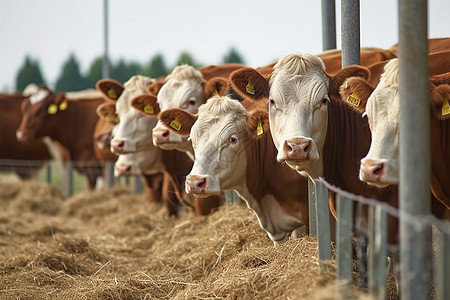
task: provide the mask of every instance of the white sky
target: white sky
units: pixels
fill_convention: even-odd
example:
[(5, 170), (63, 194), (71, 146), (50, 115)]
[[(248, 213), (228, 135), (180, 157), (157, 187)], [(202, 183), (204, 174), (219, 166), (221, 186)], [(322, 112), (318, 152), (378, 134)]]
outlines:
[[(321, 10), (321, 0), (281, 0), (277, 1), (259, 0), (165, 0), (161, 1), (141, 0), (109, 0), (110, 26), (110, 57), (114, 62), (121, 58), (146, 64), (156, 53), (162, 53), (168, 67), (173, 66), (182, 51), (189, 51), (196, 61), (206, 64), (218, 64), (231, 47), (235, 47), (249, 66), (256, 67), (274, 62), (282, 56), (291, 53), (318, 53), (322, 51)], [(14, 89), (17, 72), (22, 65), (27, 54), (39, 61), (42, 73), (49, 84), (53, 85), (70, 53), (74, 53), (80, 62), (83, 73), (87, 70), (92, 60), (103, 53), (103, 0), (0, 0), (0, 90)], [(372, 46), (387, 48), (398, 41), (397, 0), (361, 0), (361, 46)], [(429, 0), (429, 37), (450, 37), (450, 0)], [(340, 0), (336, 0), (337, 44), (340, 49)]]

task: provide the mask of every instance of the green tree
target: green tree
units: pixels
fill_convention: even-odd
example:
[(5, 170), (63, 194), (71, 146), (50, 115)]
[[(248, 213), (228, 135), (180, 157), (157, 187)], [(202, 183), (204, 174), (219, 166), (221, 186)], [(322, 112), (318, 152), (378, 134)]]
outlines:
[[(97, 81), (103, 78), (103, 56), (98, 56), (100, 57), (95, 58), (91, 64), (89, 68), (88, 72), (85, 77), (85, 79), (87, 83), (90, 88), (95, 88)], [(111, 63), (109, 63), (109, 68), (111, 71)]]
[(179, 57), (177, 61), (176, 65), (180, 65), (185, 64), (195, 67), (197, 67), (197, 64), (195, 63), (193, 58), (191, 54), (187, 52), (182, 52)]
[(117, 64), (113, 65), (110, 71), (110, 77), (122, 83), (126, 82), (127, 81), (133, 76), (141, 73), (142, 68), (139, 63), (134, 62), (130, 63), (126, 63), (123, 59), (120, 59)]
[(168, 74), (168, 70), (163, 57), (162, 54), (156, 54), (151, 60), (146, 68), (144, 69), (143, 74), (144, 75), (152, 78), (156, 78), (160, 76)]
[(231, 48), (227, 54), (225, 55), (223, 59), (223, 63), (237, 63), (244, 64), (244, 60), (235, 48)]
[(28, 56), (26, 56), (25, 60), (24, 65), (20, 68), (16, 77), (16, 91), (23, 91), (26, 86), (31, 83), (38, 84), (45, 83), (40, 68), (38, 61), (33, 59)]
[(55, 88), (55, 92), (59, 92), (74, 91), (85, 89), (89, 87), (87, 80), (81, 75), (80, 70), (79, 64), (74, 54), (70, 54), (68, 60), (63, 64), (62, 71), (59, 77), (56, 82)]

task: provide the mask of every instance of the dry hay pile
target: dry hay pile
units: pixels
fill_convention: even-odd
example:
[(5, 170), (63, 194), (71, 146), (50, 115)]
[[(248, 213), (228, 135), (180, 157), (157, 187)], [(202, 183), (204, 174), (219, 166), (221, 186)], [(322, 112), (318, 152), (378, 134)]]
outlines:
[(179, 218), (167, 218), (162, 207), (149, 205), (143, 196), (136, 196), (126, 187), (116, 187), (106, 191), (82, 192), (66, 200), (59, 190), (43, 183), (27, 182), (0, 184), (0, 299), (209, 299), (213, 298), (234, 299), (334, 299), (336, 295), (335, 275), (332, 264), (328, 272), (320, 272), (317, 256), (317, 242), (310, 237), (287, 241), (276, 248), (260, 228), (254, 215), (248, 208), (239, 205), (225, 206), (208, 217), (198, 217), (183, 211)]

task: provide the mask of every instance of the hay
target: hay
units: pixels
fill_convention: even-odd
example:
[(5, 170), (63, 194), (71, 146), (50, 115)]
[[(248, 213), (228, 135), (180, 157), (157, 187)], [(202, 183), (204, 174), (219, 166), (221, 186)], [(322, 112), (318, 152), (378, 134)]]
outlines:
[(290, 239), (275, 248), (264, 232), (260, 228), (254, 215), (247, 207), (236, 205), (230, 206), (226, 205), (210, 216), (200, 218), (183, 210), (179, 218), (166, 217), (163, 207), (148, 204), (144, 197), (135, 195), (126, 187), (116, 187), (106, 191), (84, 191), (66, 200), (58, 190), (45, 184), (28, 182), (17, 184), (0, 184), (0, 299), (245, 299), (333, 299), (337, 297), (334, 264), (330, 262), (328, 271), (320, 271), (317, 255), (317, 242), (309, 236), (298, 240)]

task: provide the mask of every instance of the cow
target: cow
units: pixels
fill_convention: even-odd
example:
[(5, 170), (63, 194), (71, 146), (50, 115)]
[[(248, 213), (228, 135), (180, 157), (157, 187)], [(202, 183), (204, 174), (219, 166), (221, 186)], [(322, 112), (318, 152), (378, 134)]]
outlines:
[[(398, 60), (393, 58), (385, 67), (379, 85), (373, 86), (359, 78), (348, 78), (340, 88), (342, 103), (348, 103), (347, 99), (353, 98), (358, 103), (348, 106), (367, 116), (372, 136), (372, 140), (368, 153), (361, 160), (359, 172), (359, 178), (369, 184), (382, 188), (390, 185), (399, 183), (399, 111)], [(447, 109), (450, 96), (450, 73), (443, 73), (435, 82), (434, 77), (430, 77), (430, 100), (431, 142), (430, 146), (431, 152), (431, 190), (434, 196), (444, 204), (448, 211), (450, 208), (450, 187), (449, 183), (450, 173), (450, 155), (448, 150), (450, 146), (450, 108)], [(450, 72), (450, 52), (429, 55), (429, 75), (435, 75), (444, 71)]]
[[(431, 54), (440, 52), (445, 51), (449, 51), (450, 49), (450, 38), (431, 38), (429, 39), (428, 40), (428, 54)], [(388, 48), (389, 52), (390, 51), (396, 55), (398, 55), (398, 43), (397, 43)]]
[(56, 94), (47, 87), (42, 84), (35, 93), (23, 101), (21, 106), (22, 114), (22, 119), (16, 134), (17, 139), (22, 142), (32, 141), (47, 136), (54, 140), (59, 142), (68, 152), (70, 159), (77, 162), (76, 169), (87, 176), (88, 184), (90, 188), (94, 188), (96, 183), (97, 177), (102, 177), (102, 166), (96, 158), (93, 145), (93, 139), (94, 129), (97, 122), (96, 107), (105, 100), (95, 91), (88, 91), (68, 93), (60, 93)]
[(240, 102), (227, 96), (215, 95), (198, 109), (198, 116), (184, 110), (175, 108), (162, 111), (159, 115), (159, 120), (173, 131), (183, 136), (190, 136), (195, 154), (195, 161), (192, 169), (186, 179), (186, 192), (199, 197), (205, 197), (218, 194), (222, 191), (229, 190), (235, 190), (245, 201), (248, 207), (252, 209), (256, 215), (262, 229), (266, 231), (270, 239), (275, 242), (283, 241), (289, 234), (296, 236), (306, 232), (306, 224), (308, 224), (308, 209), (307, 178), (299, 175), (289, 168), (276, 162), (276, 153), (268, 127), (267, 112), (263, 111), (255, 111), (250, 114)]
[[(30, 141), (25, 143), (19, 142), (16, 138), (16, 132), (20, 125), (20, 121), (22, 116), (21, 107), (22, 102), (28, 95), (24, 93), (6, 94), (0, 94), (0, 158), (13, 161), (16, 160), (24, 161), (20, 166), (15, 166), (5, 165), (0, 167), (1, 171), (8, 171), (13, 170), (21, 179), (29, 179), (33, 177), (39, 169), (55, 157), (59, 160), (67, 160), (66, 150), (58, 144), (56, 144), (48, 138)], [(33, 161), (27, 163), (26, 161)]]
[[(368, 186), (358, 179), (358, 161), (366, 154), (370, 144), (370, 131), (366, 120), (355, 112), (338, 101), (340, 86), (347, 77), (353, 76), (368, 77), (368, 71), (357, 69), (345, 68), (334, 75), (325, 74), (325, 66), (321, 59), (314, 55), (308, 54), (302, 55), (292, 54), (284, 57), (274, 66), (274, 70), (270, 78), (264, 77), (255, 70), (251, 69), (241, 70), (241, 74), (232, 74), (231, 78), (234, 89), (243, 96), (249, 97), (245, 90), (245, 82), (251, 82), (255, 89), (254, 101), (268, 101), (268, 107), (270, 128), (275, 146), (278, 151), (276, 158), (280, 163), (284, 163), (301, 174), (306, 173), (312, 179), (322, 177), (331, 184), (349, 192), (370, 198), (374, 198), (398, 207), (398, 190), (392, 187), (383, 189), (379, 189)], [(392, 244), (397, 242), (398, 225), (395, 219), (389, 218), (389, 240)], [(331, 210), (336, 210), (333, 201)]]
[[(144, 101), (148, 98), (154, 96), (146, 93), (148, 86), (154, 82), (151, 79), (140, 76), (133, 76), (123, 87), (120, 83), (106, 79), (98, 82), (97, 87), (106, 97), (118, 99), (115, 105), (118, 123), (114, 131), (114, 137), (111, 143), (111, 149), (119, 155), (133, 153), (141, 158), (145, 157), (145, 170), (140, 169), (140, 172), (147, 173), (164, 172), (164, 179), (163, 200), (168, 210), (169, 215), (176, 215), (176, 211), (173, 207), (180, 202), (200, 215), (205, 215), (209, 213), (219, 205), (221, 200), (217, 197), (209, 202), (201, 200), (196, 201), (189, 196), (183, 194), (184, 178), (192, 166), (192, 162), (186, 154), (180, 152), (163, 150), (154, 146), (151, 138), (147, 138), (148, 133), (155, 125), (157, 121), (157, 117), (146, 117), (130, 105), (131, 101), (137, 102)], [(116, 168), (126, 169), (133, 168), (131, 162), (127, 165), (121, 160), (118, 165), (116, 162)], [(147, 154), (137, 154), (144, 151)]]

